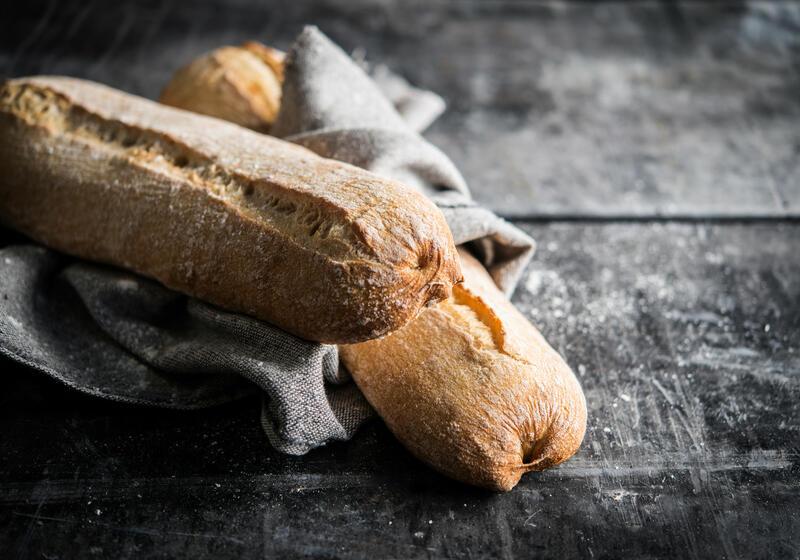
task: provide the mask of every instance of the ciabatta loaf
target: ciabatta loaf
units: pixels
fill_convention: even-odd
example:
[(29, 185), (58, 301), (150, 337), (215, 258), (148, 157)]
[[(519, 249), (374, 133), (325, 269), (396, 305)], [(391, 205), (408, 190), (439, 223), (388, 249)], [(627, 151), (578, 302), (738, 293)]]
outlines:
[(461, 279), (452, 238), (441, 213), (422, 194), (353, 166), (320, 157), (303, 148), (219, 120), (172, 108), (96, 84), (69, 78), (39, 77), (11, 80), (0, 89), (0, 221), (53, 248), (77, 256), (124, 267), (161, 281), (164, 285), (231, 310), (253, 315), (306, 339), (331, 343), (354, 342), (374, 338), (403, 326), (427, 304), (449, 297), (452, 285)]

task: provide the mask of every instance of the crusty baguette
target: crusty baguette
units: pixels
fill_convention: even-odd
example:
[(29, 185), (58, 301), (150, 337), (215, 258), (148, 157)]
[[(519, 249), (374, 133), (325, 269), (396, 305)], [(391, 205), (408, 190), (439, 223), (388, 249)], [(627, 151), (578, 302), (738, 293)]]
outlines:
[(425, 197), (404, 186), (349, 165), (319, 157), (306, 149), (217, 120), (158, 104), (93, 83), (68, 78), (42, 77), (7, 81), (0, 90), (0, 221), (49, 246), (80, 257), (125, 267), (158, 280), (169, 287), (234, 311), (250, 314), (309, 340), (336, 343), (368, 340), (403, 326), (426, 304), (446, 298), (460, 275), (453, 242), (442, 214)]
[(382, 339), (340, 347), (340, 357), (371, 404), (400, 441), (419, 458), (445, 474), (464, 482), (496, 490), (509, 490), (515, 486), (524, 472), (546, 469), (571, 457), (580, 446), (586, 427), (586, 404), (580, 385), (562, 358), (498, 289), (484, 268), (470, 255), (459, 248), (465, 281), (454, 288), (452, 298), (424, 311), (414, 321)]

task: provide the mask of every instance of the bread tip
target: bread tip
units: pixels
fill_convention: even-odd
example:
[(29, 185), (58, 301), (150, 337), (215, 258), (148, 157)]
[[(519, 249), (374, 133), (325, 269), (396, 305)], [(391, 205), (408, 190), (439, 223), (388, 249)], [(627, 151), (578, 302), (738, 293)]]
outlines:
[(459, 261), (457, 250), (444, 220), (441, 221), (444, 239), (431, 238), (421, 244), (421, 250), (417, 253), (415, 269), (424, 270), (428, 279), (425, 286), (424, 307), (430, 307), (451, 297), (453, 288), (457, 284), (463, 281), (463, 275)]
[(452, 295), (452, 288), (448, 283), (442, 282), (433, 282), (428, 285), (428, 290), (427, 299), (425, 305), (427, 307), (431, 307), (438, 303), (447, 299)]

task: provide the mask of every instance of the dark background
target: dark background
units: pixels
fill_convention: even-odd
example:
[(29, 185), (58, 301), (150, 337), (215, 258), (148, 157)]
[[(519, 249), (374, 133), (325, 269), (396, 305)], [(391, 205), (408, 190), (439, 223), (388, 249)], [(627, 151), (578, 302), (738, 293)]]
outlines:
[(33, 373), (0, 362), (0, 551), (8, 558), (167, 557), (253, 558), (262, 556), (336, 558), (385, 557), (800, 558), (800, 32), (800, 2), (586, 2), (338, 0), (303, 2), (206, 1), (124, 2), (58, 0), (4, 5), (0, 27), (0, 78), (40, 73), (76, 75), (154, 98), (176, 68), (211, 48), (254, 38), (285, 49), (304, 23), (315, 23), (348, 51), (356, 50), (447, 98), (449, 110), (426, 135), (460, 165), (478, 199), (538, 238), (539, 251), (513, 299), (574, 368), (588, 396), (589, 426), (582, 450), (557, 469), (526, 476), (515, 490), (503, 496), (472, 489), (440, 477), (410, 457), (377, 420), (353, 439), (294, 459), (271, 451), (258, 423), (259, 403), (255, 400), (201, 412), (169, 412), (104, 403), (77, 395)]

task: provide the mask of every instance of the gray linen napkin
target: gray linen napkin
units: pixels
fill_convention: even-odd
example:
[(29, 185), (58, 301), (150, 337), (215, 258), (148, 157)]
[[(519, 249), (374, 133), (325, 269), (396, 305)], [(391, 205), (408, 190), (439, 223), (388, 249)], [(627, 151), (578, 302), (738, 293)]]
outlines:
[[(263, 394), (262, 425), (271, 444), (284, 453), (301, 454), (330, 441), (348, 439), (373, 412), (338, 361), (337, 347), (304, 341), (251, 317), (234, 314), (166, 289), (158, 283), (118, 269), (74, 259), (30, 243), (13, 243), (0, 248), (0, 353), (90, 395), (129, 403), (181, 409), (208, 407), (257, 393)], [(498, 285), (510, 293), (533, 252), (532, 239), (471, 201), (464, 180), (447, 157), (421, 137), (409, 124), (425, 127), (442, 111), (443, 101), (432, 93), (417, 90), (383, 70), (376, 72), (377, 83), (385, 87), (389, 100), (358, 65), (314, 27), (305, 29), (289, 53), (282, 109), (274, 133), (324, 155), (358, 165), (401, 181), (430, 195), (442, 209), (458, 243), (469, 242), (486, 264)]]

